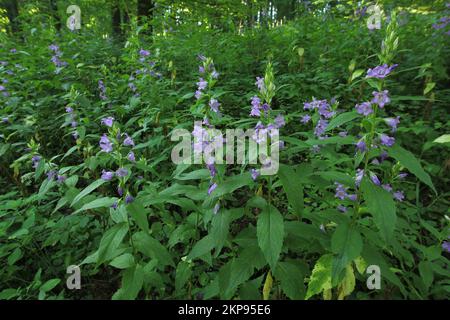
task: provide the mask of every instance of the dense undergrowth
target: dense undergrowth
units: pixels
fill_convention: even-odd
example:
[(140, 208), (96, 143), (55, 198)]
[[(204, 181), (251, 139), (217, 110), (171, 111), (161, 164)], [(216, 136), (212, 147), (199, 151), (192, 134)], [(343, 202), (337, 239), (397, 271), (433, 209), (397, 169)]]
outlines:
[[(272, 28), (259, 27), (226, 32), (201, 26), (183, 25), (153, 37), (143, 35), (133, 19), (126, 39), (118, 42), (86, 28), (58, 33), (45, 24), (45, 18), (36, 14), (19, 39), (1, 34), (0, 59), (1, 94), (0, 99), (0, 297), (4, 299), (102, 299), (263, 299), (447, 299), (449, 294), (448, 243), (449, 166), (448, 107), (450, 102), (448, 29), (433, 28), (433, 24), (450, 13), (442, 6), (426, 13), (389, 11), (380, 30), (367, 30), (365, 18), (309, 15)], [(175, 144), (170, 135), (176, 129), (194, 130), (194, 120), (207, 122), (224, 132), (228, 128), (280, 129), (280, 168), (274, 176), (259, 175), (260, 165), (174, 164), (170, 157)], [(81, 291), (66, 288), (67, 266), (81, 266)], [(368, 265), (380, 266), (381, 289), (370, 290), (366, 285)]]

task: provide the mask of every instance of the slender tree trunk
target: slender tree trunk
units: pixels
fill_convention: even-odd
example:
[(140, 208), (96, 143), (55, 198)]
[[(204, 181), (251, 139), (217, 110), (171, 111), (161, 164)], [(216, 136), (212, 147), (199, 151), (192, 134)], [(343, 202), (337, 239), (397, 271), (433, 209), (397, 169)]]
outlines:
[(143, 23), (148, 22), (149, 24), (148, 34), (151, 34), (153, 30), (152, 24), (151, 23), (153, 19), (153, 11), (155, 7), (153, 0), (138, 0), (137, 7), (137, 15), (140, 22)]
[(18, 1), (16, 0), (7, 0), (3, 3), (5, 3), (5, 7), (7, 12), (7, 16), (10, 22), (11, 30), (11, 32), (13, 35), (18, 33), (20, 31), (20, 27), (18, 19), (19, 11)]
[(50, 4), (51, 14), (54, 20), (56, 30), (59, 32), (61, 31), (61, 25), (62, 27), (61, 19), (58, 14), (58, 10), (57, 1), (55, 0), (50, 0)]
[(114, 0), (112, 3), (112, 9), (111, 13), (112, 17), (112, 33), (115, 38), (121, 40), (123, 40), (125, 33), (126, 26), (130, 23), (130, 18), (127, 10), (121, 6), (121, 1), (119, 0)]

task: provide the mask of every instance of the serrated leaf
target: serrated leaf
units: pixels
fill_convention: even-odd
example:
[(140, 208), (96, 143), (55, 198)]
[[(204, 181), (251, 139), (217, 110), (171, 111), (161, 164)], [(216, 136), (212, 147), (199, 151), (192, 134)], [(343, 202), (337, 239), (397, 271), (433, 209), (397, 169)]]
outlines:
[(284, 235), (284, 227), (283, 218), (279, 211), (274, 206), (268, 205), (261, 213), (258, 217), (257, 226), (257, 234), (258, 244), (271, 268), (274, 270), (280, 255), (283, 243)]
[(397, 160), (412, 173), (424, 183), (427, 185), (437, 194), (437, 192), (434, 186), (430, 177), (424, 170), (421, 165), (419, 161), (412, 153), (396, 144), (388, 149), (389, 155)]
[(97, 263), (100, 264), (106, 261), (114, 258), (116, 254), (116, 250), (119, 246), (124, 238), (128, 230), (128, 226), (127, 223), (120, 223), (115, 225), (111, 228), (105, 232), (100, 242), (97, 258)]
[(304, 276), (304, 271), (295, 264), (291, 262), (279, 262), (275, 271), (274, 274), (275, 279), (280, 281), (281, 288), (285, 294), (289, 299), (298, 300), (303, 299), (305, 295)]
[(147, 211), (142, 204), (140, 200), (137, 199), (127, 206), (127, 210), (136, 223), (143, 231), (147, 232), (149, 231), (149, 227), (147, 215), (146, 211)]
[(385, 241), (388, 241), (393, 234), (397, 220), (395, 204), (391, 194), (387, 191), (380, 187), (375, 185), (366, 178), (364, 178), (361, 184), (361, 188), (369, 211), (373, 217), (374, 221)]
[(307, 300), (314, 295), (330, 289), (332, 288), (331, 280), (331, 276), (333, 256), (330, 254), (326, 254), (321, 257), (316, 263), (313, 269), (310, 279), (305, 299)]
[(325, 130), (325, 131), (329, 131), (344, 124), (353, 120), (359, 117), (360, 115), (357, 113), (353, 111), (352, 112), (348, 112), (340, 114), (331, 120)]
[(166, 265), (175, 266), (172, 257), (169, 252), (160, 242), (144, 232), (143, 231), (133, 234), (133, 242), (136, 249), (147, 256), (158, 260), (160, 265), (164, 266)]
[(437, 138), (432, 142), (437, 143), (443, 144), (446, 143), (450, 143), (450, 134), (445, 134)]
[(267, 274), (265, 282), (263, 288), (263, 300), (269, 300), (272, 287), (273, 283), (273, 279), (270, 270), (269, 271)]
[(121, 269), (126, 269), (131, 267), (135, 265), (135, 261), (133, 255), (132, 255), (129, 253), (125, 253), (113, 259), (110, 263), (110, 265), (116, 268)]
[(333, 259), (332, 273), (332, 277), (333, 283), (337, 283), (340, 279), (339, 280), (339, 276), (342, 272), (352, 260), (356, 259), (360, 254), (362, 250), (363, 244), (361, 236), (359, 232), (355, 226), (350, 225), (346, 223), (338, 225), (331, 239), (331, 251), (337, 255)]
[(84, 197), (89, 194), (96, 189), (106, 182), (106, 181), (102, 179), (98, 179), (92, 183), (78, 194), (74, 199), (71, 204), (71, 208), (72, 207)]
[(348, 265), (346, 268), (345, 276), (341, 283), (340, 284), (338, 290), (338, 300), (342, 300), (353, 292), (355, 288), (355, 277), (353, 269), (351, 265)]
[(76, 214), (83, 211), (94, 209), (107, 207), (111, 207), (117, 200), (117, 198), (104, 197), (102, 198), (96, 199), (84, 205), (79, 209), (72, 214)]
[(59, 279), (53, 279), (46, 281), (40, 288), (39, 290), (45, 293), (50, 291), (54, 288), (59, 284), (61, 280)]
[(304, 205), (303, 200), (303, 186), (299, 183), (300, 179), (297, 172), (296, 172), (290, 167), (286, 165), (280, 165), (278, 175), (280, 179), (287, 196), (289, 203), (292, 207), (294, 211), (297, 216), (301, 216), (302, 214)]

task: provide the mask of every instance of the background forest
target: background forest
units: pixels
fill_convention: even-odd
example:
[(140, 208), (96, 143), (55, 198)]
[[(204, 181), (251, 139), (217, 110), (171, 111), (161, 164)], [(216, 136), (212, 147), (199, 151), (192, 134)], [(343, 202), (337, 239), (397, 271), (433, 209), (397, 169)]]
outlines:
[[(450, 4), (444, 1), (212, 0), (41, 0), (0, 0), (0, 299), (449, 299), (450, 285), (448, 260), (450, 256), (449, 203)], [(170, 155), (177, 142), (172, 133), (184, 128), (194, 136), (193, 148), (201, 151), (226, 137), (210, 136), (208, 128), (253, 130), (270, 135), (262, 141), (250, 136), (260, 145), (280, 148), (279, 169), (275, 175), (261, 175), (261, 168), (271, 163), (220, 164), (216, 158), (201, 164), (174, 164)], [(80, 273), (81, 289), (68, 278), (75, 272)], [(275, 138), (273, 128), (279, 130), (279, 143)]]

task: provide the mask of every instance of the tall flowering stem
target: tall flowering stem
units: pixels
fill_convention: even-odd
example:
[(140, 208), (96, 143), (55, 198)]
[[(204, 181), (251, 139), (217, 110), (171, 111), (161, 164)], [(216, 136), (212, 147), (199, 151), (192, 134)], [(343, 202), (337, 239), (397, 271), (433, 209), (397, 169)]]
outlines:
[[(192, 133), (194, 137), (194, 159), (202, 155), (204, 156), (200, 160), (201, 163), (203, 159), (210, 174), (210, 183), (207, 193), (211, 195), (220, 183), (221, 178), (216, 167), (217, 160), (222, 161), (222, 159), (216, 159), (216, 154), (212, 155), (212, 151), (217, 152), (217, 150), (223, 148), (223, 144), (224, 140), (222, 134), (214, 129), (214, 124), (216, 124), (221, 116), (220, 108), (221, 104), (218, 100), (218, 95), (212, 90), (220, 75), (215, 68), (212, 58), (206, 57), (203, 55), (197, 55), (200, 61), (199, 70), (199, 78), (197, 84), (197, 89), (194, 95), (197, 101), (190, 109), (193, 114), (201, 117), (202, 121), (196, 121), (194, 125), (194, 129)], [(220, 198), (213, 208), (213, 212), (217, 214), (220, 208)], [(203, 128), (205, 125), (208, 129)], [(197, 164), (199, 161), (195, 161)]]
[[(374, 147), (382, 149), (391, 147), (395, 143), (395, 139), (380, 131), (377, 125), (385, 121), (394, 133), (400, 118), (392, 119), (383, 119), (378, 116), (378, 112), (391, 102), (388, 90), (385, 90), (385, 80), (389, 75), (397, 66), (396, 64), (391, 65), (393, 59), (398, 46), (398, 41), (397, 30), (398, 26), (395, 12), (392, 12), (391, 19), (386, 29), (386, 35), (381, 46), (381, 53), (378, 55), (381, 65), (367, 71), (366, 78), (370, 86), (377, 90), (372, 93), (373, 97), (372, 100), (356, 105), (356, 111), (364, 117), (362, 124), (363, 129), (369, 127), (368, 131), (357, 144), (357, 149), (363, 156), (363, 161), (364, 167), (357, 172), (356, 179), (357, 188), (364, 175), (368, 175), (373, 183), (384, 188), (386, 191), (392, 191), (391, 185), (387, 184), (382, 185), (382, 183), (374, 172), (370, 172), (369, 167), (369, 162), (370, 158), (369, 151)], [(358, 215), (361, 198), (361, 190), (358, 191), (354, 220)], [(387, 155), (386, 151), (381, 151), (381, 162)], [(372, 163), (376, 165), (380, 161), (376, 158)], [(358, 165), (359, 157), (356, 157)], [(396, 197), (394, 192), (394, 199)]]

